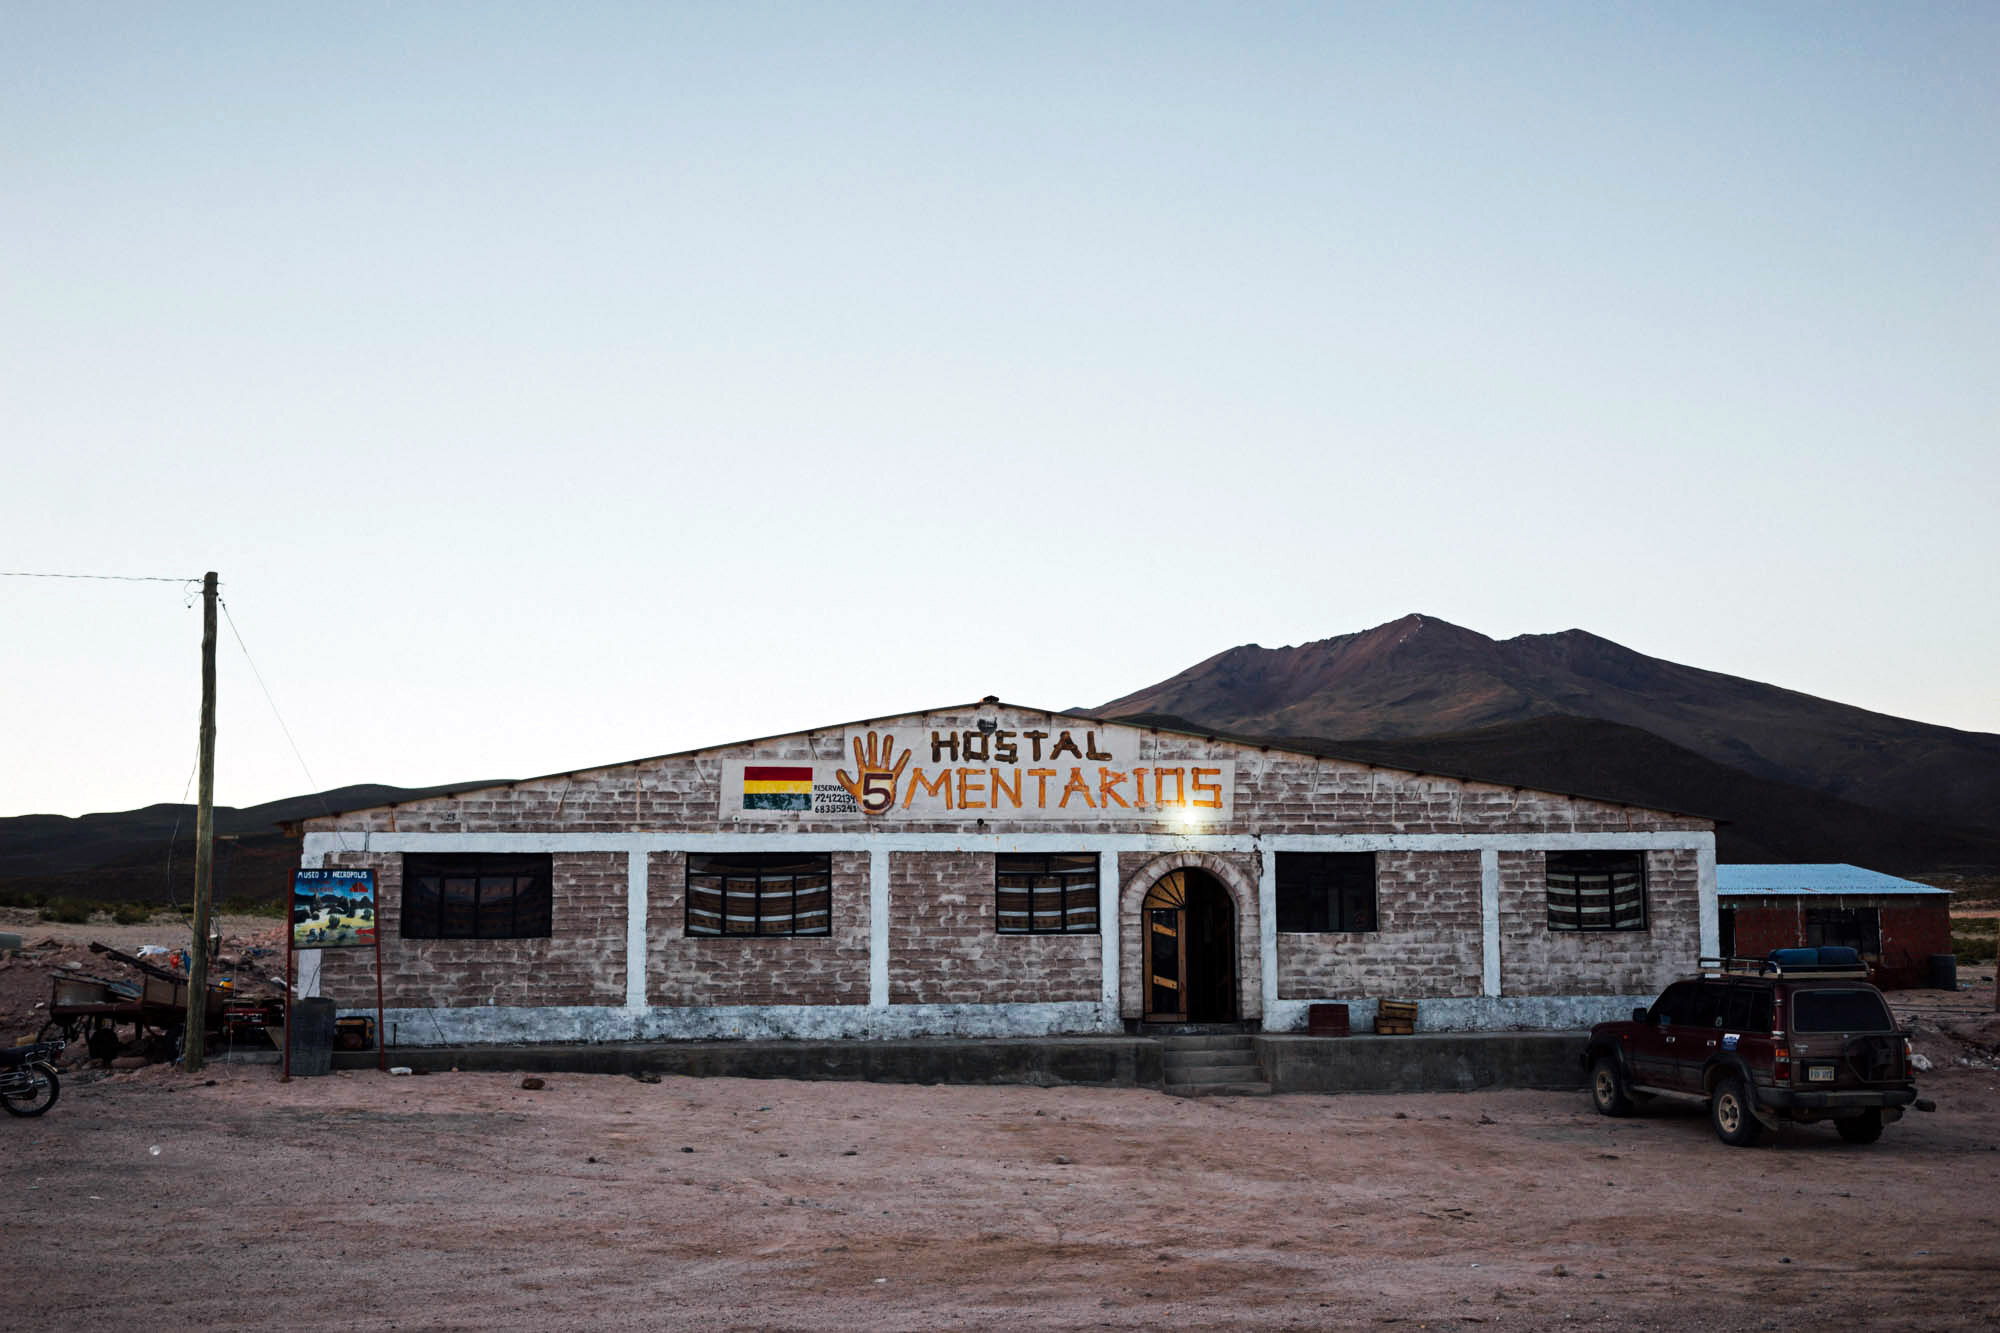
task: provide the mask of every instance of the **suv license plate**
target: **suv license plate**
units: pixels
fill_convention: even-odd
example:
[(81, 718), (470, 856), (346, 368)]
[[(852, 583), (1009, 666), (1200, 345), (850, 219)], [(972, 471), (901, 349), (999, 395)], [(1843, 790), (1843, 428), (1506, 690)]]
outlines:
[(1814, 1083), (1835, 1081), (1835, 1068), (1831, 1065), (1811, 1065), (1808, 1070), (1808, 1081)]

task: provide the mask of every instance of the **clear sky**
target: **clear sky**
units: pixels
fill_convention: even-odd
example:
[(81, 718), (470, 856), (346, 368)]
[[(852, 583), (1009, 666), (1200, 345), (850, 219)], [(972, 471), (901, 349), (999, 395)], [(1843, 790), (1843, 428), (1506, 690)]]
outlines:
[[(1648, 653), (1934, 723), (2000, 732), (2000, 78), (2000, 5), (764, 4), (11, 4), (0, 18), (0, 569), (194, 577), (210, 569), (319, 786), (525, 776), (987, 695), (1055, 707), (1099, 704), (1238, 643), (1303, 643), (1420, 611), (1499, 637), (1580, 627)], [(195, 753), (199, 611), (176, 585), (0, 579), (0, 813), (105, 811), (182, 798)], [(225, 625), (217, 800), (240, 806), (310, 789)]]

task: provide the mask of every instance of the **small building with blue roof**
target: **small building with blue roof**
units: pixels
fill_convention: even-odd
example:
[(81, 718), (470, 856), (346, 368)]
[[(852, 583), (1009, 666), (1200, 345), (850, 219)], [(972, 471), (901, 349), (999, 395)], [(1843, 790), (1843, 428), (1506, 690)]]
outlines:
[(1949, 890), (1843, 863), (1816, 864), (1718, 864), (1717, 881), (1721, 951), (1726, 956), (1761, 957), (1773, 948), (1831, 945), (1855, 947), (1869, 963), (1875, 984), (1889, 989), (1931, 985), (1933, 956), (1951, 954)]

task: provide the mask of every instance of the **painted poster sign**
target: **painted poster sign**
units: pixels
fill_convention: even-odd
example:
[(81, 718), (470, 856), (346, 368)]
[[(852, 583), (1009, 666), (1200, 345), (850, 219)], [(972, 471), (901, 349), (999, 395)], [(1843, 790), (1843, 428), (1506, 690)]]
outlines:
[(738, 819), (764, 819), (786, 815), (914, 820), (1046, 819), (1220, 822), (1230, 817), (1235, 769), (1232, 760), (1140, 760), (1136, 732), (1050, 725), (1046, 729), (944, 730), (927, 728), (854, 732), (844, 737), (842, 760), (728, 760), (722, 773), (724, 812)]
[(348, 947), (373, 947), (376, 943), (376, 903), (374, 870), (300, 870), (295, 872), (291, 912), (293, 948), (297, 950)]

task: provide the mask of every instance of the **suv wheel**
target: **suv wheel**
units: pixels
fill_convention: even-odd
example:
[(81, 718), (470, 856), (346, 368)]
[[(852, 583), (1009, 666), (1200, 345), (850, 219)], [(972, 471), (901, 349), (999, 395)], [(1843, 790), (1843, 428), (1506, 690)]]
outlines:
[(1870, 1108), (1858, 1115), (1837, 1120), (1835, 1124), (1840, 1137), (1848, 1143), (1862, 1145), (1874, 1143), (1880, 1138), (1883, 1131), (1883, 1124), (1880, 1109)]
[(1763, 1127), (1752, 1112), (1749, 1092), (1738, 1074), (1725, 1075), (1714, 1089), (1710, 1103), (1711, 1120), (1719, 1138), (1726, 1144), (1745, 1147), (1754, 1145), (1760, 1139)]
[(1591, 1095), (1595, 1109), (1601, 1114), (1608, 1116), (1623, 1116), (1630, 1113), (1633, 1105), (1617, 1062), (1613, 1057), (1607, 1055), (1596, 1058), (1591, 1071)]

